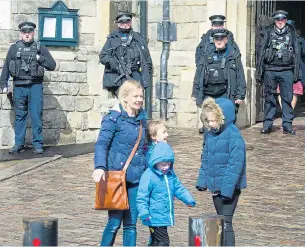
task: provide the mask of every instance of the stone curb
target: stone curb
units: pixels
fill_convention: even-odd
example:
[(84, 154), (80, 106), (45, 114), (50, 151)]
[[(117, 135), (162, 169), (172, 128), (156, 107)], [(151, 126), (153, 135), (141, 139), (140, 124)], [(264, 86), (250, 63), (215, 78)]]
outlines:
[[(1, 173), (7, 173), (9, 174), (2, 176), (1, 174), (0, 177), (0, 182), (7, 180), (11, 178), (25, 173), (33, 170), (48, 163), (49, 163), (62, 158), (62, 155), (57, 155), (59, 156), (52, 157), (35, 165), (28, 167), (24, 169), (20, 168), (21, 169), (18, 169), (18, 165), (13, 166), (14, 168), (13, 170), (12, 167), (7, 168), (2, 170)], [(16, 166), (18, 171), (16, 173)], [(30, 163), (30, 160), (29, 161)], [(10, 171), (11, 170), (13, 171)]]

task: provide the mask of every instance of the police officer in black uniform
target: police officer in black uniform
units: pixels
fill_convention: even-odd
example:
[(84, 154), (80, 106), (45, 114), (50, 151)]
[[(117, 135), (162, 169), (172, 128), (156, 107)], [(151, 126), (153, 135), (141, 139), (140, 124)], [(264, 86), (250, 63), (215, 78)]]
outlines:
[(34, 41), (34, 30), (37, 26), (31, 22), (24, 22), (18, 25), (21, 35), (21, 40), (12, 45), (9, 49), (2, 71), (0, 79), (0, 85), (2, 92), (7, 93), (8, 89), (8, 80), (10, 76), (13, 77), (14, 90), (13, 93), (13, 99), (15, 110), (15, 145), (10, 151), (10, 153), (18, 153), (24, 150), (25, 135), (26, 133), (28, 111), (30, 115), (32, 127), (34, 152), (38, 154), (43, 154), (42, 120), (43, 100), (43, 85), (44, 69), (52, 71), (56, 68), (56, 63), (46, 47), (38, 42)]
[(296, 135), (292, 127), (292, 123), (294, 116), (293, 108), (291, 104), (293, 96), (293, 83), (299, 80), (301, 76), (300, 63), (300, 42), (299, 37), (294, 27), (287, 23), (287, 11), (279, 10), (272, 14), (275, 24), (262, 31), (258, 48), (256, 71), (258, 80), (263, 82), (265, 87), (264, 120), (263, 125), (262, 134), (268, 134), (271, 132), (273, 124), (274, 116), (276, 112), (276, 90), (278, 83), (280, 88), (280, 94), (282, 101), (282, 125), (284, 134)]
[(117, 96), (117, 91), (118, 89), (126, 79), (134, 79), (140, 82), (144, 88), (151, 86), (152, 80), (152, 60), (148, 49), (146, 40), (137, 32), (133, 31), (132, 26), (132, 14), (127, 12), (117, 14), (116, 21), (118, 28), (107, 37), (107, 40), (99, 56), (100, 57), (100, 61), (105, 67), (103, 79), (103, 87)]
[[(217, 29), (222, 29), (224, 28), (224, 24), (226, 17), (222, 15), (213, 15), (209, 17), (209, 18), (211, 22), (211, 28), (206, 32), (208, 33), (203, 34), (201, 38), (201, 42), (199, 44), (196, 49), (195, 58), (196, 67), (198, 66), (199, 62), (205, 52), (209, 51), (213, 51), (215, 49), (214, 40), (212, 36), (212, 33)], [(234, 40), (234, 36), (233, 36), (232, 32), (228, 31), (228, 40), (231, 45), (231, 47), (235, 49), (237, 53), (241, 53), (238, 46)], [(200, 128), (198, 133), (202, 133), (204, 132), (204, 128)]]
[[(197, 67), (198, 62), (202, 56), (204, 50), (205, 51), (208, 49), (214, 49), (214, 43), (212, 35), (213, 30), (218, 29), (222, 29), (224, 28), (224, 24), (226, 17), (222, 15), (214, 15), (209, 17), (209, 18), (211, 22), (211, 29), (208, 30), (207, 33), (203, 34), (201, 38), (201, 42), (199, 44), (196, 49), (195, 58), (195, 62)], [(237, 52), (240, 52), (239, 48), (234, 39), (232, 32), (228, 31), (228, 39), (231, 44), (233, 48), (237, 50)]]
[(242, 103), (245, 97), (246, 87), (244, 72), (241, 60), (241, 54), (236, 50), (232, 46), (228, 39), (229, 31), (225, 29), (216, 29), (211, 32), (212, 38), (213, 36), (214, 49), (205, 51), (198, 63), (194, 80), (192, 95), (196, 100), (196, 104), (200, 107), (206, 97), (214, 97), (212, 98), (225, 97), (231, 99), (236, 106)]

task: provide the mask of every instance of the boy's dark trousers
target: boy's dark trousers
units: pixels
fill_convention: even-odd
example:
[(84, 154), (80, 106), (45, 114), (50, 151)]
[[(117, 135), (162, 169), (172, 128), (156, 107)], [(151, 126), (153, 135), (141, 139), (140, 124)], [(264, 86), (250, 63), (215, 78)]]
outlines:
[(161, 227), (149, 227), (151, 238), (151, 244), (150, 242), (149, 246), (169, 246), (170, 243), (168, 233), (166, 225)]

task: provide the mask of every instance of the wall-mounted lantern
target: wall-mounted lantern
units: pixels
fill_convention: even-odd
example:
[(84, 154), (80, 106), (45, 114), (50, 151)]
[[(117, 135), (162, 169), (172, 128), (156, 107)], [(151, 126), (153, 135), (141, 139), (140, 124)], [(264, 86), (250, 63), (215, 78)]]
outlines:
[(39, 38), (40, 42), (46, 45), (59, 46), (77, 46), (78, 42), (78, 9), (68, 9), (64, 2), (59, 0), (50, 8), (38, 8), (39, 20)]

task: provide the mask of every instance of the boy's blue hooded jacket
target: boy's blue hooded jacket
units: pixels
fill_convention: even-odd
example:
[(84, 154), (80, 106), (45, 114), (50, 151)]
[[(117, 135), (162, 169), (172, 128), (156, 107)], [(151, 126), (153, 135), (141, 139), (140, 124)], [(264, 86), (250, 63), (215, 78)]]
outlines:
[(206, 188), (213, 192), (220, 191), (221, 195), (230, 198), (232, 198), (235, 189), (242, 189), (246, 187), (246, 152), (244, 140), (234, 123), (235, 117), (235, 109), (231, 100), (224, 98), (216, 98), (216, 103), (220, 107), (225, 118), (225, 124), (217, 131), (210, 130), (205, 135), (205, 141), (202, 159), (202, 165), (200, 169), (196, 188)]
[[(193, 198), (186, 188), (182, 184), (179, 179), (175, 174), (173, 170), (174, 154), (171, 147), (167, 143), (159, 142), (153, 148), (149, 161), (149, 166), (144, 173), (141, 178), (138, 190), (137, 199), (137, 206), (140, 219), (142, 220), (144, 225), (153, 226), (174, 226), (174, 197), (178, 198), (186, 204), (191, 206), (195, 206), (195, 202)], [(164, 174), (155, 167), (156, 163), (167, 161), (172, 162), (172, 164), (166, 175)], [(148, 218), (149, 216), (151, 220), (144, 220)]]

